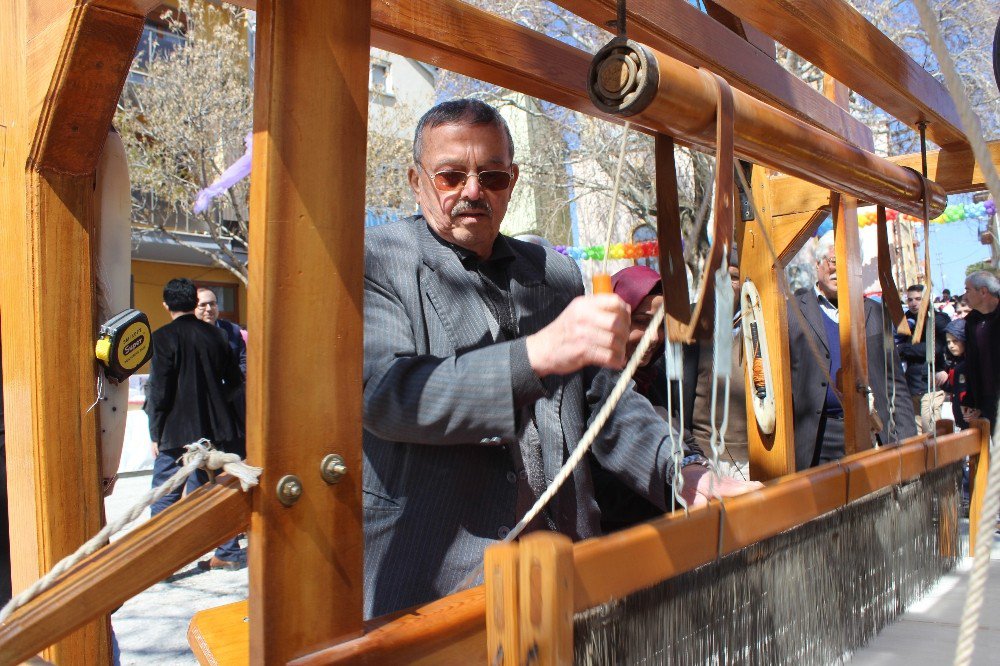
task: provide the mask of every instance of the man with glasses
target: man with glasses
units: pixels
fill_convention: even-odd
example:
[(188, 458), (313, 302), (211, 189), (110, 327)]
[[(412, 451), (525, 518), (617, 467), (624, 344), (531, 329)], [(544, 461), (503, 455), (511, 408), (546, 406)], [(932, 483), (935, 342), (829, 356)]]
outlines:
[[(408, 179), (422, 214), (366, 230), (363, 499), (365, 531), (365, 615), (380, 615), (449, 594), (479, 568), (485, 547), (505, 537), (548, 485), (575, 446), (624, 365), (629, 326), (629, 308), (615, 295), (585, 296), (580, 271), (571, 259), (543, 246), (515, 240), (498, 233), (519, 174), (509, 129), (495, 109), (481, 102), (467, 99), (445, 102), (428, 111), (417, 124)], [(668, 488), (674, 473), (667, 426), (644, 397), (629, 389), (591, 450), (602, 466), (664, 511), (670, 505)], [(588, 465), (582, 463), (528, 529), (555, 529), (577, 540), (599, 534), (599, 515)], [(688, 450), (682, 465), (687, 499), (694, 504), (710, 490), (703, 457)], [(758, 486), (725, 479), (714, 482), (717, 493), (730, 494)]]
[[(844, 411), (839, 397), (845, 388), (837, 385), (838, 374), (843, 362), (840, 343), (836, 256), (833, 233), (829, 232), (818, 241), (815, 249), (817, 281), (813, 288), (799, 290), (789, 302), (788, 321), (796, 466), (798, 470), (839, 459), (845, 454), (844, 437)], [(886, 350), (883, 340), (883, 314), (881, 306), (867, 297), (864, 301), (868, 380), (881, 426), (875, 434), (883, 445), (916, 434), (910, 395), (903, 379), (901, 363), (894, 349)], [(889, 404), (895, 394), (893, 422), (896, 431), (890, 431)], [(895, 377), (889, 364), (896, 365)]]
[[(918, 432), (929, 432), (933, 430), (935, 421), (940, 420), (945, 392), (937, 390), (936, 384), (928, 391), (928, 365), (926, 361), (926, 347), (930, 326), (930, 315), (925, 318), (921, 342), (914, 344), (911, 336), (896, 335), (896, 344), (898, 352), (904, 363), (906, 380), (912, 399)], [(945, 369), (946, 328), (951, 319), (947, 314), (938, 312), (934, 318), (935, 338), (934, 342), (935, 354), (935, 364), (938, 370)], [(908, 287), (906, 293), (906, 318), (912, 331), (916, 330), (918, 317), (924, 295), (924, 285), (916, 284)]]
[(237, 360), (242, 373), (246, 376), (247, 351), (245, 342), (239, 325), (219, 317), (218, 301), (215, 292), (207, 287), (199, 287), (197, 292), (198, 302), (195, 313), (198, 318), (221, 329), (226, 335), (231, 350)]

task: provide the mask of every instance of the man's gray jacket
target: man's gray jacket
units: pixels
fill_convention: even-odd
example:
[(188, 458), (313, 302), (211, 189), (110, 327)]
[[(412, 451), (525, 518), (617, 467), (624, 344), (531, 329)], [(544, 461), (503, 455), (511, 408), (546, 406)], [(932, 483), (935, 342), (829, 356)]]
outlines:
[[(509, 265), (510, 287), (520, 338), (495, 343), (475, 272), (467, 271), (454, 251), (431, 234), (422, 216), (366, 231), (363, 498), (365, 542), (365, 614), (373, 617), (447, 595), (480, 564), (485, 547), (505, 536), (522, 516), (516, 515), (517, 487), (527, 474), (510, 449), (518, 450), (520, 406), (533, 404), (545, 478), (549, 483), (577, 443), (619, 374), (614, 372), (588, 370), (538, 381), (528, 366), (524, 338), (550, 324), (583, 289), (580, 272), (572, 260), (552, 250), (501, 236), (515, 256)], [(629, 390), (591, 450), (602, 466), (655, 504), (665, 509), (672, 470), (668, 427), (641, 395)], [(547, 521), (575, 540), (599, 534), (599, 515), (588, 464), (580, 464), (549, 506)]]

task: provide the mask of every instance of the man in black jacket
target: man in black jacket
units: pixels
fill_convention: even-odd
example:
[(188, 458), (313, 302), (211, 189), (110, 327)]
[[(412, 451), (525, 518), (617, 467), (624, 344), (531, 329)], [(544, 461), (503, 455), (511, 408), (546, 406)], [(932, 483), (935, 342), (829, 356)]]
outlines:
[[(168, 282), (163, 291), (164, 305), (173, 320), (152, 334), (153, 355), (145, 405), (155, 459), (152, 486), (159, 487), (179, 469), (178, 459), (184, 452), (183, 446), (207, 437), (217, 449), (245, 455), (243, 427), (231, 400), (243, 383), (242, 375), (223, 331), (196, 318), (197, 293), (194, 283), (186, 279), (175, 279)], [(235, 539), (221, 546), (206, 566), (213, 568), (241, 564), (242, 554)], [(152, 505), (151, 514), (156, 515), (178, 500), (182, 494), (179, 489), (168, 494)], [(200, 471), (188, 479), (187, 488), (189, 492), (207, 481), (207, 475)]]
[[(928, 391), (928, 365), (926, 361), (926, 345), (930, 328), (930, 315), (924, 320), (924, 329), (921, 342), (914, 344), (911, 336), (897, 336), (896, 344), (899, 355), (905, 364), (905, 376), (912, 400), (918, 432), (932, 432), (934, 427), (933, 423), (940, 419), (942, 406), (944, 401), (944, 393), (935, 387)], [(945, 368), (945, 350), (946, 338), (945, 329), (951, 318), (939, 311), (934, 317), (935, 338), (934, 343), (935, 365), (938, 370)], [(923, 285), (916, 284), (907, 288), (906, 297), (908, 309), (905, 314), (911, 330), (915, 332), (920, 306), (925, 294)]]
[(966, 357), (968, 389), (962, 404), (965, 418), (983, 417), (990, 421), (991, 427), (995, 427), (997, 416), (997, 402), (1000, 395), (1000, 278), (988, 271), (976, 271), (966, 278), (966, 299), (973, 310), (966, 316)]

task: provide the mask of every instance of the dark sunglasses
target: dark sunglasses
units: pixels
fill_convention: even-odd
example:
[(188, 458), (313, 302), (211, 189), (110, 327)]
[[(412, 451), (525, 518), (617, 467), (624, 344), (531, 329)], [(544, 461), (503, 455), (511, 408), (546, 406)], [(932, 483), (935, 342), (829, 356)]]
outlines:
[(432, 174), (427, 169), (420, 165), (430, 178), (435, 188), (440, 191), (451, 192), (463, 189), (469, 177), (476, 177), (481, 188), (490, 191), (503, 191), (509, 188), (513, 178), (512, 174), (506, 171), (494, 170), (481, 171), (477, 173), (472, 173), (456, 170), (444, 170)]

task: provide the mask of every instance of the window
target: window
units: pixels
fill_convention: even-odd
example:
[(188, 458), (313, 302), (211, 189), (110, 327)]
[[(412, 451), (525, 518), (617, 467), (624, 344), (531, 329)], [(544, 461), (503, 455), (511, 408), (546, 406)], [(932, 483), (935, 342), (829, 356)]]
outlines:
[(390, 75), (390, 62), (379, 59), (372, 59), (370, 69), (369, 87), (370, 91), (385, 95), (392, 95), (392, 89)]

